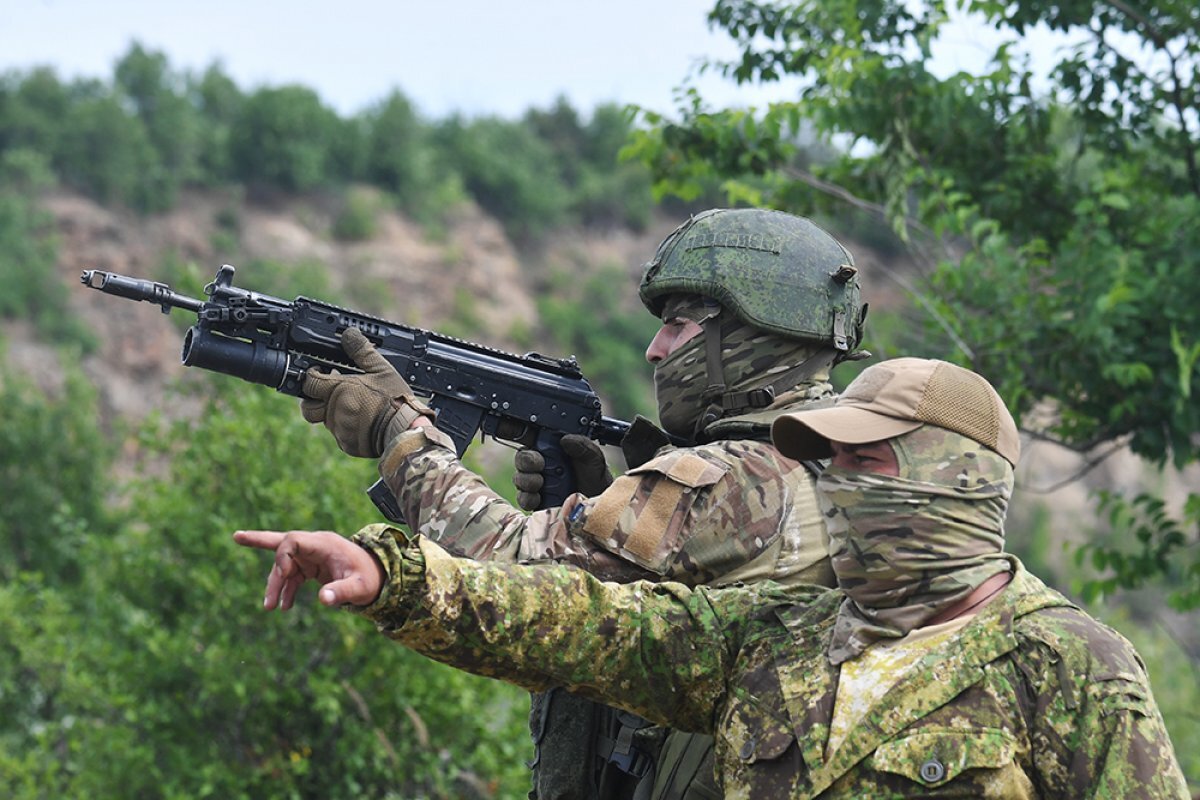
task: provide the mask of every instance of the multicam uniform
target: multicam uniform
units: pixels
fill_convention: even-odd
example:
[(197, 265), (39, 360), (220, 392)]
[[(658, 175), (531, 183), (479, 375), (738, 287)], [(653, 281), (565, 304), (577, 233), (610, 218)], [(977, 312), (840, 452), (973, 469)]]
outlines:
[[(685, 584), (751, 582), (768, 578), (785, 583), (832, 584), (827, 543), (809, 467), (784, 457), (765, 440), (771, 420), (788, 411), (828, 402), (833, 392), (827, 383), (819, 382), (785, 396), (770, 410), (724, 420), (709, 430), (719, 440), (691, 448), (665, 448), (646, 463), (631, 469), (595, 498), (572, 495), (562, 507), (525, 514), (507, 503), (456, 459), (451, 441), (434, 428), (408, 432), (397, 439), (380, 464), (380, 473), (395, 494), (413, 531), (435, 540), (455, 554), (482, 561), (531, 563), (548, 561), (578, 565), (603, 580), (629, 582), (642, 579), (679, 581)], [(661, 747), (672, 754), (675, 770), (657, 775), (652, 797), (719, 797), (713, 781), (711, 742), (705, 737), (638, 729), (634, 721), (634, 742), (580, 743), (578, 747), (624, 747), (630, 757), (645, 758)], [(556, 736), (583, 739), (587, 731), (548, 730), (535, 721), (535, 740)], [(625, 762), (624, 769), (637, 775), (646, 764)], [(601, 760), (616, 760), (621, 754), (601, 753)], [(583, 723), (557, 721), (560, 726)], [(577, 759), (570, 767), (580, 773)]]
[[(516, 509), (458, 461), (449, 438), (434, 428), (410, 431), (397, 438), (380, 465), (380, 472), (402, 508), (413, 532), (432, 538), (457, 555), (476, 559), (524, 563), (547, 561), (575, 564), (605, 580), (667, 579), (693, 584), (772, 577), (783, 582), (830, 582), (826, 539), (815, 494), (813, 476), (805, 465), (782, 456), (769, 442), (752, 439), (724, 439), (689, 448), (664, 448), (655, 457), (618, 477), (606, 491), (592, 499), (573, 494), (561, 507), (526, 514)], [(804, 406), (808, 401), (795, 401), (760, 414), (764, 421), (756, 425), (765, 436), (770, 418)], [(824, 383), (809, 393), (828, 398), (832, 391)]]
[(717, 768), (726, 796), (739, 798), (990, 797), (1187, 798), (1187, 790), (1140, 660), (1127, 642), (1026, 572), (1018, 561), (1012, 582), (959, 631), (931, 649), (856, 723), (836, 750), (826, 751), (840, 672), (826, 656), (843, 595), (839, 590), (761, 584), (721, 589), (689, 588), (677, 583), (604, 584), (580, 571), (561, 568), (485, 565), (451, 557), (424, 539), (408, 547), (399, 533), (375, 528), (358, 541), (377, 555), (390, 577), (377, 602), (362, 610), (388, 636), (437, 660), (539, 691), (556, 684), (684, 730), (715, 733)]

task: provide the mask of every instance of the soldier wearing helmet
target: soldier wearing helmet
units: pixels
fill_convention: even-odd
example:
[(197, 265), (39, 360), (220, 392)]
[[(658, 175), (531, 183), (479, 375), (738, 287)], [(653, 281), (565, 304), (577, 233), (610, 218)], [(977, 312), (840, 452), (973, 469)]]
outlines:
[[(837, 240), (808, 220), (778, 211), (746, 210), (712, 210), (693, 217), (664, 240), (644, 273), (639, 292), (644, 305), (665, 324), (646, 354), (654, 365), (660, 420), (666, 430), (693, 441), (717, 440), (729, 426), (720, 422), (779, 405), (778, 398), (800, 386), (814, 400), (812, 388), (827, 380), (830, 366), (850, 356), (861, 335), (863, 310), (852, 256)], [(681, 344), (668, 354), (667, 340)], [(703, 336), (679, 337), (689, 331)]]
[[(347, 331), (344, 346), (364, 375), (308, 375), (302, 406), (306, 420), (325, 423), (345, 451), (380, 456), (379, 472), (396, 496), (413, 531), (435, 540), (452, 553), (482, 561), (570, 563), (606, 580), (626, 583), (641, 579), (716, 585), (759, 581), (832, 585), (826, 536), (815, 492), (816, 465), (785, 458), (770, 442), (771, 422), (787, 413), (833, 403), (830, 369), (841, 360), (856, 357), (865, 314), (852, 257), (833, 237), (807, 219), (776, 211), (718, 209), (695, 215), (665, 239), (646, 268), (640, 288), (641, 300), (664, 323), (645, 353), (654, 366), (661, 430), (639, 418), (623, 446), (629, 470), (614, 481), (598, 445), (583, 437), (565, 436), (561, 445), (572, 461), (580, 489), (561, 506), (523, 514), (458, 462), (451, 440), (429, 424), (428, 414), (406, 384), (353, 328)], [(535, 798), (647, 798), (677, 800), (719, 797), (712, 774), (712, 739), (674, 733), (559, 691), (536, 696), (531, 724), (535, 745)], [(523, 508), (537, 508), (542, 464), (536, 451), (520, 452), (515, 479)], [(364, 541), (380, 535), (380, 526), (370, 526), (355, 537)]]

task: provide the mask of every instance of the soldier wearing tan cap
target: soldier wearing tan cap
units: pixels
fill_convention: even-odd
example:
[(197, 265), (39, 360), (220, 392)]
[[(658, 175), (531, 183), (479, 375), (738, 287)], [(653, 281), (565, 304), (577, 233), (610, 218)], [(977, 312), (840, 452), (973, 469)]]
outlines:
[(391, 638), (440, 661), (536, 690), (558, 685), (680, 729), (716, 733), (716, 771), (728, 798), (990, 797), (1017, 798), (1187, 798), (1187, 788), (1141, 662), (1128, 642), (1043, 584), (1003, 549), (1005, 516), (1019, 451), (1016, 424), (990, 385), (975, 373), (941, 361), (896, 358), (867, 368), (832, 408), (797, 412), (773, 423), (775, 445), (794, 458), (831, 457), (819, 481), (838, 589), (765, 583), (721, 589), (669, 583), (611, 584), (570, 568), (483, 565), (451, 557), (429, 541), (375, 540), (363, 550), (333, 534), (240, 532), (239, 543), (277, 550), (265, 604), (269, 609), (291, 598), (306, 574), (324, 575), (323, 603), (351, 603)]

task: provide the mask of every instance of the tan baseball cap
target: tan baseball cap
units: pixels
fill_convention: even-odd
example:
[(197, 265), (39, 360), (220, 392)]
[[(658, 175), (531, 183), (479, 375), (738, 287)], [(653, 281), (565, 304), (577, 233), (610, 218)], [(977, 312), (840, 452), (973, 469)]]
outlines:
[(832, 454), (829, 442), (860, 444), (893, 438), (930, 424), (959, 433), (995, 451), (1015, 466), (1020, 454), (1019, 436), (1014, 420), (994, 388), (977, 373), (943, 361), (917, 358), (898, 358), (881, 362), (867, 368), (850, 384), (832, 407), (792, 413), (776, 419), (771, 430), (774, 445), (786, 456), (799, 460), (829, 458)]

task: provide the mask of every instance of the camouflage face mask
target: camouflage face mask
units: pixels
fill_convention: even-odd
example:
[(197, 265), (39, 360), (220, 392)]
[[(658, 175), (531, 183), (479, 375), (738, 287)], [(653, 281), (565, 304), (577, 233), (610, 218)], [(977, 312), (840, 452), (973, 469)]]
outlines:
[(874, 641), (904, 636), (961, 600), (992, 575), (1012, 569), (1011, 558), (1003, 554), (1003, 522), (1013, 484), (1012, 468), (1003, 457), (958, 434), (929, 425), (892, 440), (900, 465), (900, 478), (831, 468), (817, 481), (830, 538), (831, 560), (840, 587), (847, 597), (840, 609), (828, 655), (834, 665), (854, 657)]
[(706, 355), (704, 334), (700, 333), (686, 342), (656, 365), (654, 374), (655, 394), (658, 407), (660, 424), (665, 431), (689, 440), (693, 439), (696, 426), (706, 405), (702, 397), (708, 385), (705, 361)]
[[(797, 341), (762, 331), (746, 324), (729, 313), (724, 313), (720, 320), (723, 376), (707, 376), (705, 333), (699, 334), (655, 366), (655, 388), (660, 423), (664, 430), (690, 440), (697, 439), (696, 425), (712, 399), (704, 396), (709, 386), (718, 382), (726, 383), (726, 391), (744, 391), (770, 385), (781, 373), (807, 361), (821, 346)], [(722, 310), (698, 295), (679, 295), (671, 298), (664, 308), (663, 319), (686, 318), (701, 324)], [(816, 368), (806, 382), (824, 384), (828, 381), (829, 367), (824, 365)]]
[[(700, 333), (679, 347), (655, 366), (654, 378), (660, 425), (668, 432), (689, 440), (693, 437), (696, 425), (705, 406), (701, 398), (708, 385), (705, 364), (705, 335)], [(681, 294), (670, 297), (664, 307), (662, 317), (664, 322), (679, 318), (690, 320), (700, 325), (722, 311), (720, 306), (698, 295)]]

